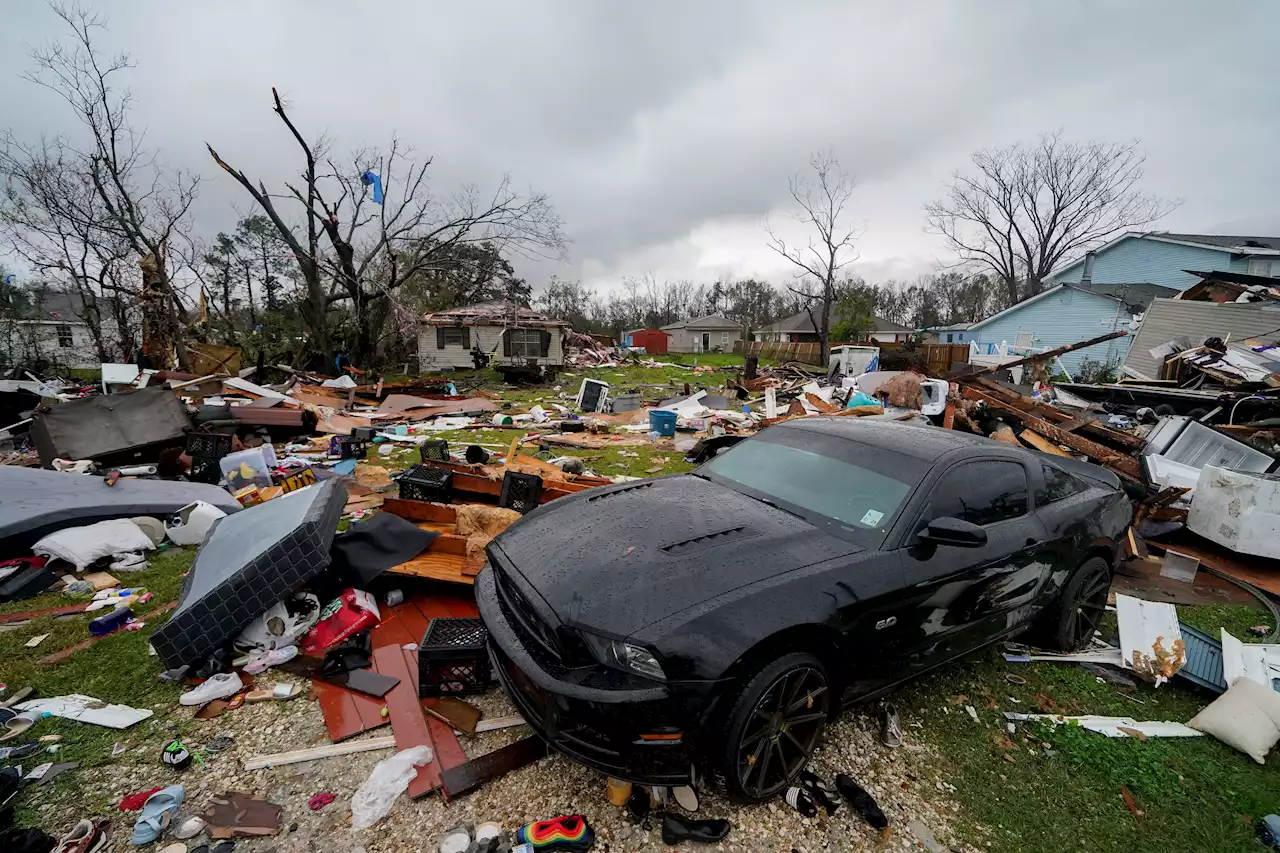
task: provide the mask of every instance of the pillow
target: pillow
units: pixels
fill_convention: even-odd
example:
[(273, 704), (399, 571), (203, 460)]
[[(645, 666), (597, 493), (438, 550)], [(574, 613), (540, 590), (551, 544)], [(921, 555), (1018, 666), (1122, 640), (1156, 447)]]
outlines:
[(1280, 740), (1280, 694), (1248, 678), (1239, 677), (1225, 693), (1199, 712), (1187, 725), (1205, 733), (1247, 754), (1260, 764), (1264, 764), (1267, 752)]
[(126, 553), (154, 550), (156, 546), (148, 534), (132, 521), (127, 519), (118, 519), (98, 522), (90, 525), (63, 529), (40, 539), (32, 548), (32, 552), (38, 555), (62, 560), (74, 565), (77, 573), (83, 571), (94, 562), (106, 556), (117, 557)]

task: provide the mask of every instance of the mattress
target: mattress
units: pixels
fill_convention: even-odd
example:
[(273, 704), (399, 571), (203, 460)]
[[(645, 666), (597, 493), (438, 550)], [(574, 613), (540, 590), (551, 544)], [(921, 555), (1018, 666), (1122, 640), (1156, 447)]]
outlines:
[(245, 627), (283, 597), (304, 587), (331, 564), (329, 551), (346, 501), (346, 490), (340, 482), (331, 480), (290, 493), (218, 520), (207, 535), (184, 582), (177, 607), (166, 624), (154, 633), (150, 641), (166, 667), (173, 668), (188, 664), (195, 665), (231, 641)]

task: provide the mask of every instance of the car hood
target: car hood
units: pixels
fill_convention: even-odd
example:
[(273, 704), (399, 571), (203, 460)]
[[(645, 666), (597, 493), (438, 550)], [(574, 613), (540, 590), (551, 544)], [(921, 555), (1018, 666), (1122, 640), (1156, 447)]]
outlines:
[(551, 502), (530, 513), (493, 541), (499, 563), (518, 571), (564, 623), (623, 637), (678, 611), (734, 589), (802, 567), (863, 550), (855, 544), (828, 535), (803, 520), (713, 482), (688, 474), (589, 490)]

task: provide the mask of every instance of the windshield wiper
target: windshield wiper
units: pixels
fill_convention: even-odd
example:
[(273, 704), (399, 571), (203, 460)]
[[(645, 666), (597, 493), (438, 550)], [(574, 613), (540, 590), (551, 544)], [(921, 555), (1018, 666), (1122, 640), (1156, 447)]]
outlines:
[(750, 497), (773, 508), (806, 522), (812, 524), (810, 520), (804, 516), (792, 510), (788, 509), (769, 499), (752, 495), (747, 495)]

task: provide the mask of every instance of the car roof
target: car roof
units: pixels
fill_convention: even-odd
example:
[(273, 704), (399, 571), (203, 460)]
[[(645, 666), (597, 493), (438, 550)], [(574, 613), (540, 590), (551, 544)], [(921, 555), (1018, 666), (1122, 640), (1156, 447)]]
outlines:
[(819, 433), (856, 442), (930, 462), (935, 461), (949, 452), (966, 447), (978, 447), (985, 450), (1019, 450), (984, 437), (949, 429), (881, 420), (868, 420), (856, 417), (839, 417), (813, 417), (787, 421), (772, 428)]

